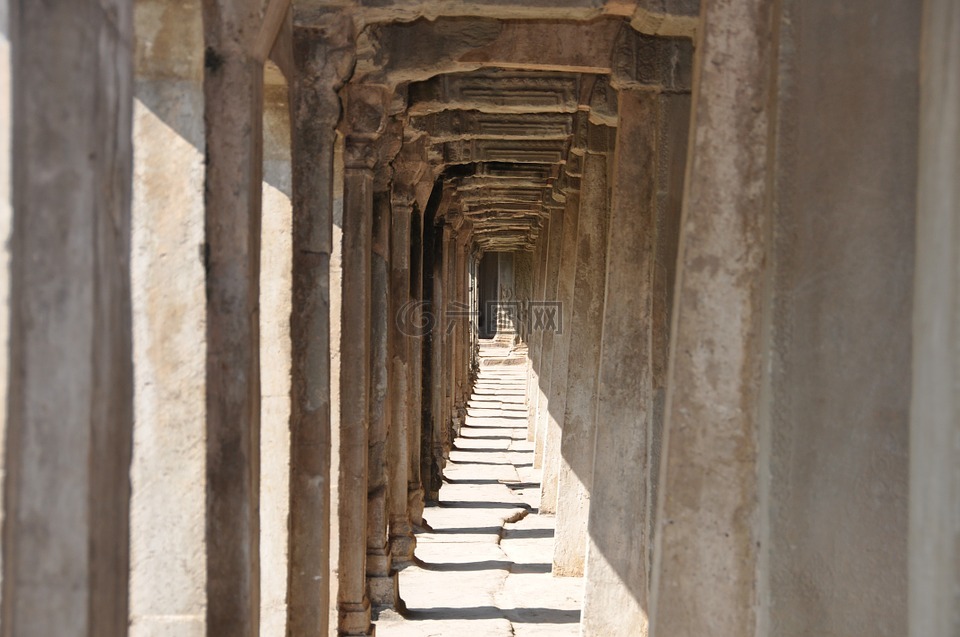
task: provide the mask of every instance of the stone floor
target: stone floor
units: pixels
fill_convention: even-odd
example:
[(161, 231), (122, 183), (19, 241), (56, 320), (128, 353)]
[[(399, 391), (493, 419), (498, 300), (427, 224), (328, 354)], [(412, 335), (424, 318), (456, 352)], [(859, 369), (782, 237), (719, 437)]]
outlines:
[(424, 517), (433, 530), (418, 534), (417, 556), (421, 564), (406, 568), (400, 575), (401, 595), (407, 606), (405, 617), (383, 614), (377, 621), (378, 637), (564, 636), (578, 634), (583, 581), (579, 578), (555, 578), (550, 574), (553, 546), (554, 518), (537, 514), (540, 472), (532, 467), (533, 445), (526, 440), (526, 410), (524, 403), (526, 368), (517, 352), (486, 342), (481, 347), (481, 370), (465, 423), (445, 471), (446, 480), (440, 494), (440, 506), (427, 508)]

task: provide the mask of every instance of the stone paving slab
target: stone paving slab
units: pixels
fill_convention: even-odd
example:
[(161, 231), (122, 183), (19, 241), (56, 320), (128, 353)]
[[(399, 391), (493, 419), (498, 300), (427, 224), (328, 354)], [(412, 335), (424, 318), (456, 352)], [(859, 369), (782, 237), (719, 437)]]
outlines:
[(391, 612), (382, 614), (376, 621), (378, 637), (422, 637), (577, 636), (583, 585), (582, 578), (555, 578), (550, 573), (553, 551), (554, 517), (538, 515), (540, 472), (532, 468), (533, 444), (526, 440), (525, 367), (514, 362), (503, 350), (496, 351), (498, 364), (487, 365), (489, 346), (482, 351), (484, 358), (474, 396), (447, 466), (439, 505), (427, 508), (423, 516), (432, 529), (418, 533), (417, 563), (400, 572), (400, 590), (407, 609), (403, 616)]

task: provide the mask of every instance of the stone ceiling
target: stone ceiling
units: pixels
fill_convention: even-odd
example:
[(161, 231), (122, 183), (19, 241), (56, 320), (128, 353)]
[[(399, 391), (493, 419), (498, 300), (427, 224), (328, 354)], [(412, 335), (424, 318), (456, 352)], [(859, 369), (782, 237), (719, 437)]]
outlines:
[[(380, 130), (388, 129), (402, 140), (390, 153), (393, 179), (443, 180), (443, 195), (438, 216), (471, 234), (474, 247), (483, 251), (531, 250), (545, 219), (564, 205), (567, 189), (578, 187), (580, 160), (590, 138), (599, 135), (612, 142), (617, 110), (617, 91), (625, 88), (655, 91), (689, 90), (688, 64), (697, 2), (648, 2), (555, 1), (551, 2), (396, 2), (384, 1), (344, 5), (357, 27), (355, 61), (346, 87), (379, 87), (386, 116)], [(297, 5), (297, 26), (313, 27), (331, 12), (330, 5), (300, 0)], [(370, 105), (366, 97), (363, 102), (344, 100), (348, 119), (351, 104)]]

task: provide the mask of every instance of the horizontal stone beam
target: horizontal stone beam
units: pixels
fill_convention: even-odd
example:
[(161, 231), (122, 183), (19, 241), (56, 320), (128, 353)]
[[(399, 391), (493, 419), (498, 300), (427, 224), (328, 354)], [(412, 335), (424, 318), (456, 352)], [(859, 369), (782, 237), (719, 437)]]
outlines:
[(622, 18), (604, 19), (586, 22), (539, 20), (535, 21), (503, 21), (496, 19), (441, 19), (434, 21), (419, 20), (412, 22), (368, 26), (358, 40), (358, 56), (354, 79), (394, 85), (425, 80), (438, 75), (474, 71), (485, 68), (522, 69), (528, 71), (608, 74), (612, 71), (610, 54), (620, 30), (625, 24)]
[[(409, 22), (423, 18), (434, 20), (442, 17), (469, 18), (492, 18), (510, 20), (592, 20), (608, 16), (619, 16), (628, 20), (635, 30), (652, 35), (681, 35), (692, 37), (696, 29), (699, 13), (699, 0), (447, 0), (443, 2), (432, 0), (381, 0), (375, 3), (339, 2), (341, 10), (352, 14), (356, 23), (362, 25), (390, 22)], [(295, 0), (297, 24), (311, 25), (331, 10), (329, 0)]]
[(411, 117), (407, 124), (406, 136), (427, 135), (433, 143), (453, 141), (481, 139), (531, 140), (567, 140), (573, 133), (573, 121), (570, 115), (559, 113), (544, 113), (510, 114), (490, 113), (474, 110), (447, 110), (440, 112)]
[(508, 140), (469, 140), (471, 141), (449, 142), (438, 144), (443, 163), (447, 165), (480, 162), (496, 162), (530, 164), (558, 164), (564, 161), (566, 143), (561, 141), (542, 141), (512, 142)]
[(459, 73), (439, 75), (424, 81), (412, 83), (408, 86), (409, 111), (411, 115), (421, 115), (452, 110), (473, 110), (490, 114), (573, 113), (577, 111), (580, 103), (581, 80), (579, 74), (524, 72), (520, 71), (506, 72), (479, 71), (471, 73)]

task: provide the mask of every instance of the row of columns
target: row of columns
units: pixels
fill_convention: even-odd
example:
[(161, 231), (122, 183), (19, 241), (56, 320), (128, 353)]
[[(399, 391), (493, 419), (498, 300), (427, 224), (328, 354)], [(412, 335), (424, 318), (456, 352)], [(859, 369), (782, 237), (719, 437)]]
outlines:
[[(956, 625), (954, 438), (955, 302), (956, 135), (956, 54), (959, 14), (947, 0), (929, 0), (922, 18), (907, 4), (889, 2), (865, 31), (862, 13), (825, 11), (822, 3), (704, 2), (695, 97), (622, 91), (615, 145), (588, 143), (570, 161), (564, 211), (542, 236), (539, 294), (563, 302), (564, 329), (531, 349), (539, 389), (530, 419), (542, 451), (544, 512), (554, 505), (558, 518), (557, 569), (586, 570), (585, 633), (614, 634), (650, 623), (653, 634), (907, 634), (906, 591), (910, 590), (910, 634), (948, 634)], [(269, 415), (265, 346), (287, 338), (261, 328), (268, 315), (260, 285), (268, 234), (261, 215), (284, 210), (282, 179), (265, 167), (263, 108), (284, 109), (264, 91), (263, 62), (247, 46), (260, 25), (260, 6), (171, 3), (96, 2), (87, 9), (19, 1), (0, 16), (17, 63), (0, 54), (3, 99), (13, 99), (0, 141), (17, 160), (1, 203), (13, 219), (10, 246), (10, 348), (4, 435), (3, 633), (20, 635), (117, 636), (183, 629), (190, 634), (255, 635), (264, 622), (262, 529), (284, 515), (262, 506), (268, 478), (289, 469), (289, 505), (287, 630), (290, 635), (326, 635), (333, 561), (342, 634), (370, 634), (371, 582), (412, 543), (403, 518), (422, 522), (422, 497), (440, 486), (421, 466), (440, 467), (469, 365), (445, 386), (443, 361), (470, 359), (470, 339), (401, 335), (382, 323), (384, 308), (427, 299), (420, 264), (430, 264), (430, 317), (449, 319), (466, 275), (440, 195), (408, 198), (405, 184), (378, 185), (377, 163), (350, 155), (337, 167), (337, 84), (351, 67), (349, 20), (293, 41), (291, 191), (290, 458), (262, 443)], [(402, 291), (402, 235), (393, 218), (410, 210), (409, 302)], [(677, 195), (687, 107), (693, 122), (682, 216)], [(381, 400), (432, 379), (397, 415), (407, 435)], [(583, 363), (596, 395), (570, 393), (571, 372)], [(386, 477), (356, 470), (386, 448)], [(657, 120), (656, 134), (639, 126), (640, 117)], [(914, 230), (922, 248), (914, 270)]]
[(536, 299), (545, 311), (557, 309), (556, 323), (531, 334), (530, 358), (529, 427), (535, 438), (535, 464), (542, 469), (541, 513), (557, 514), (553, 571), (556, 576), (587, 576), (583, 616), (584, 635), (622, 634), (625, 626), (646, 635), (652, 551), (653, 495), (657, 478), (654, 456), (659, 453), (662, 412), (656, 409), (657, 387), (663, 385), (663, 338), (654, 339), (654, 332), (669, 332), (668, 312), (663, 314), (663, 299), (673, 279), (673, 264), (666, 260), (677, 247), (689, 105), (688, 94), (620, 89), (616, 128), (587, 121), (584, 147), (574, 148), (563, 180), (564, 208), (551, 216), (549, 232), (541, 235)]

